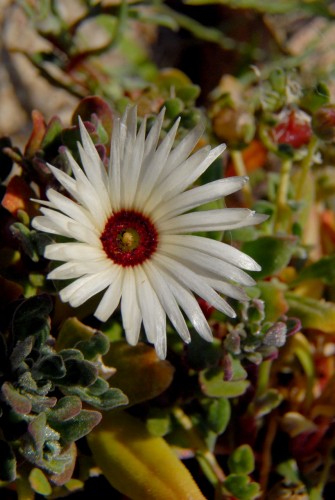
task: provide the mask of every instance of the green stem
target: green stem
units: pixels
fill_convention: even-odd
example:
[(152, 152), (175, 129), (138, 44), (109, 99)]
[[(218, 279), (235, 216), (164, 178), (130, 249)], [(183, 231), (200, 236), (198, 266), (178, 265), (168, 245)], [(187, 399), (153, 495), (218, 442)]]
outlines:
[(291, 173), (292, 165), (292, 159), (284, 159), (282, 165), (280, 175), (278, 191), (277, 196), (276, 207), (277, 209), (274, 229), (277, 231), (287, 227), (286, 223), (290, 217), (291, 213), (287, 203), (288, 199), (288, 192)]
[[(248, 175), (247, 172), (242, 153), (238, 150), (232, 150), (231, 153), (231, 157), (234, 164), (235, 169), (238, 176), (243, 176), (243, 177)], [(243, 186), (242, 190), (247, 206), (251, 207), (253, 202), (252, 197), (251, 189), (249, 183), (248, 183)]]
[(257, 382), (257, 386), (255, 398), (256, 399), (262, 396), (268, 387), (271, 369), (272, 365), (272, 361), (270, 360), (265, 360), (260, 364), (258, 373)]
[(221, 483), (225, 480), (225, 475), (217, 461), (213, 453), (209, 450), (204, 441), (199, 435), (190, 418), (179, 408), (175, 408), (173, 411), (173, 415), (181, 427), (186, 431), (191, 447), (195, 450), (198, 461), (209, 481), (215, 486)]
[(311, 167), (313, 166), (314, 162), (313, 163), (314, 156), (318, 146), (318, 137), (313, 136), (311, 140), (308, 148), (308, 152), (306, 156), (301, 163), (301, 169), (298, 181), (296, 197), (297, 200), (301, 200), (304, 196), (305, 188), (307, 177)]

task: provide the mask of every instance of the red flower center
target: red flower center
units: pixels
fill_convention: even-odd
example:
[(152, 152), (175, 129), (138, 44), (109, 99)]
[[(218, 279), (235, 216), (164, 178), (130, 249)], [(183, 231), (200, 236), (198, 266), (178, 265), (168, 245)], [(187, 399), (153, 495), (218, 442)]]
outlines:
[(135, 211), (121, 210), (110, 217), (107, 222), (100, 238), (104, 249), (108, 257), (118, 264), (124, 267), (133, 266), (140, 264), (150, 257), (155, 252), (158, 242), (158, 235), (156, 229), (149, 218)]

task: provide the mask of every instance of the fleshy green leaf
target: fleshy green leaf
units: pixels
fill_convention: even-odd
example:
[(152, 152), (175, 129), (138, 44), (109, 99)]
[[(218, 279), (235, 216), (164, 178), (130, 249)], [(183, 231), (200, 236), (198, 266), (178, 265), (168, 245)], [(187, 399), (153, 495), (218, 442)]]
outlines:
[(223, 397), (212, 401), (211, 400), (209, 405), (207, 417), (207, 423), (211, 430), (217, 434), (222, 434), (225, 430), (230, 420), (231, 414), (231, 406), (229, 400)]
[(224, 486), (236, 499), (241, 500), (252, 500), (258, 497), (260, 492), (260, 488), (258, 484), (259, 483), (251, 482), (248, 476), (241, 474), (230, 474), (224, 482)]
[(327, 302), (323, 300), (317, 300), (312, 298), (300, 296), (293, 293), (286, 293), (285, 297), (289, 305), (289, 315), (291, 316), (298, 317), (301, 321), (303, 328), (309, 328), (321, 330), (323, 332), (333, 334), (335, 321), (335, 304), (331, 302)]
[(318, 279), (322, 280), (325, 284), (329, 285), (333, 285), (335, 282), (335, 254), (334, 254), (324, 257), (303, 269), (295, 281), (295, 284), (305, 280), (314, 279)]
[(41, 495), (46, 496), (51, 494), (52, 490), (51, 486), (48, 480), (44, 474), (41, 470), (37, 468), (33, 468), (29, 475), (29, 481), (32, 488), (35, 492)]
[(261, 272), (253, 273), (249, 273), (260, 279), (275, 275), (287, 266), (297, 246), (297, 238), (290, 236), (275, 237), (273, 236), (263, 236), (256, 240), (247, 242), (243, 244), (242, 250), (256, 260), (262, 268)]
[(16, 476), (16, 462), (15, 455), (9, 443), (3, 440), (0, 440), (0, 481), (6, 481), (10, 482), (15, 480)]
[(228, 461), (228, 465), (231, 473), (240, 474), (248, 474), (252, 473), (255, 467), (255, 461), (253, 451), (249, 445), (245, 444), (238, 447), (233, 452), (229, 457)]
[(79, 414), (72, 418), (63, 421), (53, 422), (53, 427), (56, 431), (60, 433), (62, 438), (66, 443), (70, 443), (76, 441), (87, 434), (99, 423), (101, 419), (101, 415), (99, 412), (87, 410), (82, 410)]
[(240, 396), (244, 394), (250, 384), (250, 382), (246, 380), (236, 380), (224, 381), (224, 372), (220, 369), (211, 369), (202, 371), (199, 375), (199, 380), (203, 393), (210, 397), (222, 397), (231, 398), (235, 397)]

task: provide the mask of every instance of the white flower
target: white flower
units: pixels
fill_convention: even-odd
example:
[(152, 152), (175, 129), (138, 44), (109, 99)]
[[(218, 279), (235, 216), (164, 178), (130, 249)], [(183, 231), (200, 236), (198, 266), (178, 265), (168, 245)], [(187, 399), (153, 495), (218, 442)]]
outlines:
[(67, 156), (74, 178), (49, 164), (52, 173), (69, 194), (69, 198), (50, 188), (47, 193), (48, 202), (41, 201), (43, 216), (34, 217), (33, 227), (38, 230), (69, 238), (70, 242), (52, 243), (45, 248), (45, 258), (65, 263), (49, 272), (48, 279), (74, 280), (59, 292), (61, 299), (76, 307), (105, 290), (94, 315), (101, 321), (107, 321), (120, 302), (124, 330), (129, 343), (135, 345), (138, 340), (142, 322), (148, 341), (154, 344), (159, 357), (166, 357), (166, 315), (184, 342), (190, 342), (190, 335), (182, 310), (198, 333), (209, 342), (212, 338), (212, 332), (194, 295), (201, 297), (218, 310), (233, 318), (236, 314), (220, 294), (246, 301), (246, 295), (239, 285), (251, 286), (255, 281), (241, 269), (256, 271), (261, 269), (255, 261), (240, 251), (224, 243), (188, 233), (234, 229), (259, 223), (267, 218), (244, 208), (192, 211), (197, 207), (239, 190), (248, 180), (242, 177), (222, 179), (187, 190), (193, 183), (225, 149), (225, 144), (212, 149), (207, 146), (191, 154), (203, 132), (203, 126), (198, 126), (190, 132), (173, 148), (179, 120), (159, 144), (164, 111), (160, 112), (146, 138), (146, 119), (137, 133), (137, 112), (135, 106), (114, 121), (109, 168), (106, 170), (84, 125), (79, 120), (82, 144), (78, 145), (83, 170), (68, 152)]

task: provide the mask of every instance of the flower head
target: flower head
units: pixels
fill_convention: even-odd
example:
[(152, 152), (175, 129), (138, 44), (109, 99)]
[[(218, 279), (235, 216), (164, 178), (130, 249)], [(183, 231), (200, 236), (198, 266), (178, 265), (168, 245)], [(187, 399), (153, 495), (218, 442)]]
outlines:
[(157, 118), (146, 137), (146, 119), (137, 131), (137, 112), (134, 106), (114, 121), (109, 168), (105, 168), (85, 127), (80, 120), (81, 142), (78, 146), (82, 169), (68, 151), (67, 156), (74, 178), (49, 164), (51, 171), (72, 198), (67, 197), (53, 189), (47, 191), (48, 202), (41, 202), (43, 216), (34, 217), (33, 223), (34, 229), (69, 238), (68, 242), (49, 244), (45, 250), (45, 258), (65, 262), (50, 272), (48, 278), (57, 280), (72, 279), (71, 283), (60, 291), (60, 298), (75, 308), (100, 292), (104, 292), (94, 315), (101, 321), (107, 321), (121, 301), (122, 320), (128, 343), (137, 344), (142, 323), (149, 342), (154, 344), (158, 355), (163, 359), (166, 354), (166, 315), (184, 342), (190, 342), (190, 334), (182, 310), (198, 333), (206, 340), (212, 340), (212, 332), (194, 294), (229, 316), (235, 317), (234, 311), (220, 294), (246, 301), (246, 296), (240, 285), (252, 285), (255, 281), (241, 269), (256, 271), (261, 269), (255, 261), (240, 251), (224, 243), (190, 233), (233, 229), (262, 222), (266, 217), (244, 208), (195, 211), (191, 209), (238, 191), (248, 179), (239, 177), (221, 179), (201, 186), (188, 189), (193, 183), (225, 149), (224, 144), (212, 149), (208, 146), (192, 153), (204, 130), (201, 124), (192, 130), (173, 148), (179, 122), (177, 121), (161, 142), (159, 142), (164, 115), (164, 109)]

